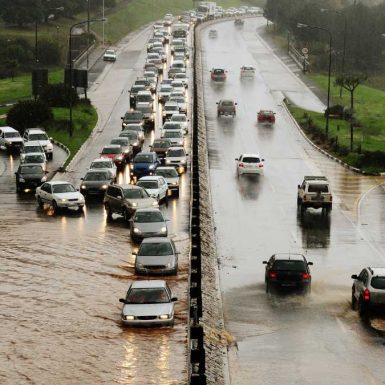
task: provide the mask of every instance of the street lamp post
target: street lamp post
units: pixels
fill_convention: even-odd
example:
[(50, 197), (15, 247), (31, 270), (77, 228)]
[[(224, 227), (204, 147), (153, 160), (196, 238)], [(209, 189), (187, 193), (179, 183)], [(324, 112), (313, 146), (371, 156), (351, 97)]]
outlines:
[(69, 33), (69, 72), (70, 94), (70, 98), (69, 119), (69, 129), (70, 137), (74, 136), (73, 135), (73, 110), (72, 112), (73, 106), (72, 94), (73, 82), (73, 67), (72, 62), (73, 64), (72, 55), (72, 31), (74, 28), (87, 23), (105, 21), (104, 17), (103, 19), (93, 19), (89, 20), (89, 19), (79, 22), (75, 23), (76, 24), (71, 25)]
[(89, 54), (90, 36), (90, 0), (87, 0), (87, 47), (86, 64), (86, 68), (88, 71), (89, 65)]
[(323, 31), (329, 34), (329, 55), (328, 76), (328, 81), (327, 100), (326, 121), (325, 127), (325, 131), (326, 137), (328, 137), (329, 125), (329, 120), (330, 98), (330, 94), (331, 72), (332, 50), (332, 35), (330, 31), (328, 29), (316, 26), (306, 25), (308, 24), (297, 23), (297, 28), (304, 28), (315, 29)]

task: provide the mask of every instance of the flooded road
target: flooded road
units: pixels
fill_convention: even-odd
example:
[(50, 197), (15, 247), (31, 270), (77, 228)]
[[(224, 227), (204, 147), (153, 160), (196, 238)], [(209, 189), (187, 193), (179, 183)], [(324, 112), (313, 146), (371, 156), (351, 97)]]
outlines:
[[(361, 322), (356, 312), (350, 309), (352, 274), (359, 273), (364, 266), (383, 266), (385, 253), (383, 239), (383, 190), (376, 185), (384, 182), (383, 178), (360, 176), (345, 169), (316, 151), (299, 132), (282, 104), (282, 99), (288, 94), (301, 105), (318, 111), (322, 104), (286, 65), (286, 59), (278, 58), (256, 32), (256, 28), (263, 28), (266, 22), (262, 19), (246, 19), (244, 28), (236, 28), (233, 21), (214, 24), (219, 36), (215, 39), (208, 38), (208, 27), (202, 31), (206, 125), (208, 131), (211, 190), (213, 205), (220, 279), (226, 328), (236, 341), (229, 354), (231, 384), (251, 385), (285, 383), (289, 385), (360, 384), (383, 384), (384, 340), (366, 324)], [(263, 260), (268, 260), (273, 253), (303, 253), (312, 263), (312, 292), (310, 296), (269, 296), (265, 293)], [(333, 211), (328, 219), (318, 211), (309, 209), (302, 218), (298, 215), (296, 201), (297, 185), (302, 182), (304, 175), (327, 175), (333, 192)], [(265, 160), (264, 174), (258, 177), (236, 176), (235, 159), (242, 153), (259, 153)], [(221, 98), (234, 99), (238, 104), (236, 117), (216, 118), (216, 102)], [(256, 124), (257, 112), (261, 109), (270, 109), (276, 112), (276, 124), (271, 127)], [(214, 67), (225, 68), (229, 73), (224, 84), (211, 83), (209, 70)], [(240, 68), (244, 65), (253, 65), (256, 69), (255, 79), (240, 79)]]
[[(1, 345), (0, 358), (0, 383), (6, 385), (37, 384), (41, 385), (150, 384), (180, 385), (186, 382), (187, 375), (186, 354), (187, 288), (189, 241), (189, 208), (190, 196), (189, 173), (182, 174), (180, 198), (170, 198), (168, 207), (162, 204), (161, 209), (168, 222), (169, 236), (173, 239), (180, 254), (178, 276), (166, 278), (173, 292), (179, 299), (176, 305), (176, 319), (174, 328), (150, 329), (126, 329), (119, 324), (121, 305), (118, 300), (124, 296), (131, 280), (144, 278), (134, 276), (134, 258), (132, 254), (138, 247), (130, 241), (128, 225), (119, 216), (108, 222), (101, 201), (95, 200), (87, 203), (83, 214), (64, 212), (55, 215), (51, 208), (39, 209), (33, 195), (16, 196), (13, 171), (18, 164), (18, 158), (11, 159), (1, 152), (0, 166), (0, 187), (1, 279), (0, 324)], [(98, 157), (101, 147), (121, 132), (121, 117), (129, 106), (128, 90), (137, 76), (141, 76), (146, 53), (145, 44), (152, 30), (148, 28), (131, 40), (120, 45), (117, 63), (106, 65), (103, 72), (89, 92), (89, 96), (98, 109), (100, 120), (97, 129), (83, 151), (71, 165), (69, 173), (56, 175), (55, 179), (69, 180), (78, 187), (82, 176), (93, 159)], [(154, 132), (147, 135), (143, 149), (147, 149), (153, 138), (159, 135), (159, 124)], [(118, 181), (129, 181), (128, 167), (118, 177)]]

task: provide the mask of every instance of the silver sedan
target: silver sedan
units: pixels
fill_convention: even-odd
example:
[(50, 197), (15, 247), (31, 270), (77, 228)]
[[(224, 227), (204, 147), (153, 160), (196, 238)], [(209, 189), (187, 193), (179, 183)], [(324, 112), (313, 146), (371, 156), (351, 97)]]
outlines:
[(166, 221), (163, 216), (162, 212), (157, 208), (147, 208), (145, 209), (137, 209), (134, 215), (130, 221), (130, 231), (131, 239), (135, 241), (139, 241), (144, 238), (153, 237), (167, 237), (167, 228)]

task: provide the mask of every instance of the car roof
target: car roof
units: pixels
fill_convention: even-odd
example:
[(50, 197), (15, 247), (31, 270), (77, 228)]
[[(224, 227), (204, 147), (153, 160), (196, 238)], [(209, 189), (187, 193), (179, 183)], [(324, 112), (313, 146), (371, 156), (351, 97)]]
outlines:
[(38, 145), (41, 146), (41, 145), (40, 141), (33, 140), (35, 141), (26, 141), (28, 142), (24, 143), (24, 146), (34, 146)]
[(260, 158), (260, 155), (256, 153), (252, 154), (242, 154), (242, 157), (255, 157)]
[(144, 212), (161, 212), (159, 208), (153, 207), (151, 208), (140, 208), (136, 209), (135, 213)]
[(135, 281), (131, 284), (130, 288), (163, 288), (167, 287), (167, 285), (166, 281), (162, 280), (138, 280), (140, 281)]
[(142, 242), (142, 244), (149, 243), (155, 243), (153, 242), (160, 243), (171, 243), (171, 239), (167, 237), (150, 237), (148, 238), (144, 238)]
[(109, 145), (105, 145), (103, 148), (103, 149), (108, 148), (118, 148), (122, 147), (118, 144), (107, 144)]
[(100, 169), (90, 169), (86, 171), (86, 174), (93, 173), (98, 173), (102, 172), (104, 173), (108, 173), (110, 172), (106, 170), (108, 169), (98, 168)]
[(129, 189), (142, 189), (142, 187), (130, 184), (113, 184), (110, 186), (119, 187), (126, 190)]
[(154, 175), (152, 176), (147, 176), (141, 177), (138, 181), (138, 182), (141, 181), (151, 181), (156, 180), (163, 179), (163, 176)]
[(33, 133), (46, 133), (44, 129), (38, 128), (29, 128), (24, 131), (28, 133), (28, 134)]
[(37, 166), (42, 168), (43, 170), (43, 166), (39, 163), (21, 163), (20, 165), (21, 167), (30, 166)]
[(4, 127), (0, 127), (0, 130), (4, 132), (18, 132), (17, 130), (12, 127), (8, 126), (2, 126)]
[(373, 276), (385, 276), (385, 267), (368, 267), (368, 268), (371, 272)]
[(170, 147), (168, 150), (168, 151), (173, 150), (183, 150), (185, 151), (184, 147), (178, 146), (172, 146), (174, 147)]
[(68, 181), (49, 181), (45, 183), (48, 183), (52, 185), (57, 185), (68, 184), (72, 185), (72, 183)]
[(100, 162), (108, 162), (112, 163), (113, 161), (111, 159), (107, 158), (98, 158), (94, 159), (91, 163)]
[(154, 156), (155, 154), (154, 152), (150, 151), (141, 151), (136, 154), (137, 155), (149, 155)]
[(292, 253), (277, 253), (279, 254), (274, 254), (275, 260), (291, 260), (304, 261), (305, 259), (304, 255), (300, 254)]

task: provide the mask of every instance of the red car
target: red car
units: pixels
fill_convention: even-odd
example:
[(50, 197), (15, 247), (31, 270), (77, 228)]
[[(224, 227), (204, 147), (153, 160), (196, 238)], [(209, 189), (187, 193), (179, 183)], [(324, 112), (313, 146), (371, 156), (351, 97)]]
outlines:
[(226, 73), (228, 72), (223, 69), (219, 68), (214, 68), (210, 71), (211, 73), (211, 80), (216, 81), (222, 81), (222, 82), (226, 80)]
[(262, 123), (273, 124), (275, 123), (275, 114), (273, 111), (267, 110), (260, 110), (258, 113), (258, 123)]
[(113, 160), (115, 164), (118, 168), (122, 168), (124, 166), (125, 162), (125, 155), (123, 150), (121, 146), (116, 144), (112, 144), (104, 146), (102, 152), (100, 153), (100, 157), (104, 158), (108, 158)]

